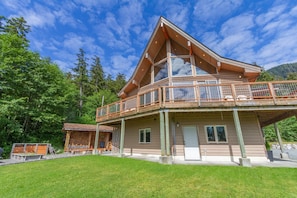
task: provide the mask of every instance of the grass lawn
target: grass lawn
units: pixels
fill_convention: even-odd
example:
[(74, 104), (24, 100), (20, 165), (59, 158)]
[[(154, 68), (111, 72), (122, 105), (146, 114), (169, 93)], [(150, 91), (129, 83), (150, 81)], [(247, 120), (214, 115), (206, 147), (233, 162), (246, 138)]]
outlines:
[(297, 197), (297, 169), (291, 168), (277, 168), (255, 167), (250, 168), (231, 166), (169, 165), (164, 165), (151, 162), (132, 159), (102, 156), (81, 156), (77, 157), (32, 162), (5, 166), (0, 166), (0, 197), (89, 197), (98, 197), (102, 198), (107, 197), (171, 197), (169, 198), (178, 197)]

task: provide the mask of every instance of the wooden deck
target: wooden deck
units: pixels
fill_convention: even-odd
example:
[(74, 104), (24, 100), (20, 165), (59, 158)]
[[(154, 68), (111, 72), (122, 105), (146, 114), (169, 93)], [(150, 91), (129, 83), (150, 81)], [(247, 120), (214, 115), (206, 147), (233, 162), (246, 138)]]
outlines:
[(203, 84), (183, 86), (164, 86), (148, 90), (145, 92), (139, 93), (135, 96), (127, 98), (111, 104), (98, 108), (96, 114), (96, 122), (107, 122), (110, 120), (114, 120), (119, 118), (152, 112), (159, 109), (174, 109), (175, 111), (184, 110), (198, 111), (205, 109), (209, 110), (218, 108), (231, 109), (235, 107), (245, 108), (271, 106), (269, 107), (284, 106), (297, 106), (297, 81), (275, 81), (271, 82), (260, 82), (250, 83), (228, 84), (210, 84), (212, 85)]

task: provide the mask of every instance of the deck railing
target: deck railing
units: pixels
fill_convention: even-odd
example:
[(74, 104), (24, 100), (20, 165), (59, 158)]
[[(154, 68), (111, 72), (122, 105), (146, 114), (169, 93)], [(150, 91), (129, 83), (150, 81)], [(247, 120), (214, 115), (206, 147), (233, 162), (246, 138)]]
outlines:
[(275, 105), (297, 105), (297, 81), (274, 81), (272, 82), (261, 82), (232, 84), (203, 84), (179, 86), (164, 86), (147, 90), (147, 91), (138, 93), (137, 95), (115, 102), (99, 108), (97, 108), (96, 120), (98, 122), (121, 117), (138, 113), (146, 112), (161, 108), (190, 108), (227, 106), (225, 107), (240, 106), (252, 106)]

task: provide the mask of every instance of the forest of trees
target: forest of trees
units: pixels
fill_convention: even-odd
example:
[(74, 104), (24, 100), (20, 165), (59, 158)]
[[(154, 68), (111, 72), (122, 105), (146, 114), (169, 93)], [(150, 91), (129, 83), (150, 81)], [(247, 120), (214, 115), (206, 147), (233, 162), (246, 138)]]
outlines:
[(118, 100), (117, 93), (125, 84), (125, 76), (119, 73), (114, 80), (111, 75), (106, 75), (103, 70), (100, 62), (100, 58), (96, 56), (89, 62), (85, 57), (85, 53), (83, 49), (79, 49), (77, 56), (77, 62), (73, 64), (73, 71), (69, 73), (63, 73), (56, 64), (51, 61), (50, 58), (45, 58), (36, 53), (29, 50), (29, 42), (26, 37), (30, 29), (23, 17), (8, 19), (4, 17), (0, 17), (0, 123), (0, 147), (4, 148), (5, 152), (4, 157), (9, 155), (12, 144), (18, 142), (51, 142), (55, 147), (62, 148), (63, 136), (61, 130), (64, 122), (87, 123), (91, 123), (95, 124), (95, 112), (97, 107), (101, 106), (103, 95), (105, 103), (109, 103)]
[[(96, 108), (102, 105), (102, 99), (104, 96), (104, 104), (110, 103), (118, 100), (117, 94), (126, 83), (124, 74), (118, 74), (115, 79), (110, 75), (106, 75), (103, 70), (99, 56), (94, 56), (90, 61), (86, 57), (85, 51), (81, 48), (77, 53), (77, 59), (73, 66), (72, 72), (65, 73), (54, 63), (48, 58), (41, 57), (38, 53), (30, 51), (30, 44), (26, 37), (30, 29), (23, 17), (8, 19), (4, 17), (0, 17), (0, 127), (0, 147), (3, 147), (5, 151), (4, 157), (9, 155), (12, 144), (18, 142), (49, 142), (57, 148), (62, 148), (63, 138), (63, 134), (61, 130), (64, 122), (69, 122), (91, 124), (95, 124), (95, 114)], [(297, 125), (296, 118), (292, 117), (278, 123), (282, 137), (286, 141), (297, 141)], [(268, 126), (264, 130), (268, 141), (276, 141), (276, 137), (272, 126)], [(271, 81), (279, 78), (266, 71), (262, 71), (259, 81)], [(297, 73), (290, 73), (285, 79), (297, 79)]]

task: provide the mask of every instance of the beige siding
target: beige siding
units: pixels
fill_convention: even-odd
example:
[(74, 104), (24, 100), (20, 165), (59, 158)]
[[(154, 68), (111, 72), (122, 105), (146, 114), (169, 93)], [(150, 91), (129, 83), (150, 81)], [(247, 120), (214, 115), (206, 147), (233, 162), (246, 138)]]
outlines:
[[(241, 156), (234, 124), (232, 112), (216, 112), (212, 113), (188, 113), (176, 114), (175, 121), (180, 123), (180, 127), (176, 128), (176, 141), (178, 145), (183, 145), (183, 141), (182, 128), (183, 125), (196, 125), (198, 128), (198, 133), (200, 149), (201, 155), (214, 156)], [(246, 152), (248, 157), (264, 157), (266, 156), (263, 137), (262, 138), (260, 127), (259, 127), (256, 114), (253, 112), (240, 112), (239, 114), (245, 146)], [(227, 133), (228, 143), (207, 143), (207, 139), (204, 127), (207, 125), (225, 125)], [(178, 152), (177, 155), (183, 155), (183, 152)]]
[[(132, 148), (133, 155), (134, 154), (155, 154), (160, 155), (160, 143), (159, 122), (159, 117), (157, 116), (150, 116), (148, 117), (131, 120), (127, 120), (126, 123), (126, 129), (125, 136), (124, 147), (128, 153), (130, 153)], [(146, 128), (151, 128), (151, 142), (149, 143), (139, 143), (139, 129), (143, 129)]]
[[(241, 155), (240, 149), (238, 143), (238, 139), (236, 134), (232, 112), (208, 112), (204, 113), (170, 113), (170, 120), (174, 119), (176, 124), (170, 124), (170, 127), (175, 127), (175, 137), (176, 145), (173, 145), (173, 138), (170, 128), (170, 137), (171, 149), (175, 148), (175, 156), (184, 156), (184, 144), (182, 127), (186, 125), (193, 125), (197, 127), (198, 136), (201, 156), (229, 156), (240, 157)], [(160, 155), (160, 147), (159, 116), (157, 115), (126, 121), (125, 144), (124, 142), (125, 153), (142, 154), (149, 154)], [(241, 124), (247, 157), (265, 157), (266, 153), (263, 139), (256, 115), (254, 112), (239, 112), (239, 115)], [(207, 143), (207, 139), (205, 131), (205, 125), (224, 125), (226, 128), (228, 143)], [(144, 128), (151, 128), (151, 143), (139, 143), (139, 130)], [(176, 126), (178, 122), (179, 127)]]

